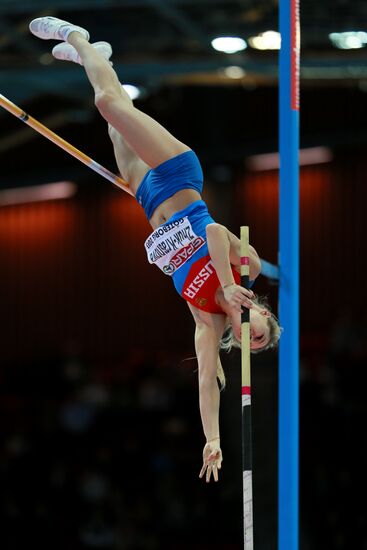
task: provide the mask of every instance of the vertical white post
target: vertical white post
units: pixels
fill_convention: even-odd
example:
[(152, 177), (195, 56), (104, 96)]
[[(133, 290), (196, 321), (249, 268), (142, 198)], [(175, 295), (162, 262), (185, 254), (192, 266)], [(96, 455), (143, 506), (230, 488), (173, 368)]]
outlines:
[[(242, 401), (242, 454), (243, 476), (243, 504), (244, 526), (244, 550), (253, 550), (253, 505), (252, 482), (252, 439), (251, 416), (251, 379), (250, 356), (250, 340), (249, 317), (249, 310), (245, 307), (241, 317), (241, 361)], [(249, 288), (249, 229), (246, 225), (241, 228), (241, 285), (246, 288)]]

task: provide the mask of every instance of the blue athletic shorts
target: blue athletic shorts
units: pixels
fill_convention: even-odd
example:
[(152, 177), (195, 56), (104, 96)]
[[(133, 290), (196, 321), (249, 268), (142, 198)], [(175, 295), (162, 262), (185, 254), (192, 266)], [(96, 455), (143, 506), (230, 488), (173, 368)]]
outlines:
[(203, 174), (199, 160), (193, 151), (189, 150), (174, 157), (164, 162), (155, 168), (148, 171), (138, 188), (136, 194), (136, 198), (144, 210), (149, 221), (154, 211), (160, 204), (180, 190), (187, 189), (193, 189), (197, 191), (201, 194), (203, 186)]

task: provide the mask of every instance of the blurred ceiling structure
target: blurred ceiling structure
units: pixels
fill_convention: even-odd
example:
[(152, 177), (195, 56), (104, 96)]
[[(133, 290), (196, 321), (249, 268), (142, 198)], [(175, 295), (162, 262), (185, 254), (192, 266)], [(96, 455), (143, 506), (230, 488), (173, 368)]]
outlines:
[[(269, 30), (277, 31), (278, 0), (0, 0), (0, 88), (16, 101), (22, 101), (54, 90), (56, 79), (64, 94), (71, 88), (73, 96), (85, 94), (86, 86), (84, 75), (73, 64), (54, 61), (50, 54), (53, 43), (36, 39), (27, 31), (30, 19), (47, 14), (74, 21), (90, 31), (92, 41), (105, 40), (111, 42), (114, 50), (113, 60), (116, 71), (125, 82), (153, 87), (165, 82), (209, 84), (255, 83), (259, 85), (273, 84), (277, 77), (277, 51), (257, 51), (249, 46), (243, 51), (229, 55), (212, 49), (211, 40), (218, 36), (239, 36), (246, 40)], [(329, 33), (347, 31), (364, 31), (367, 25), (367, 2), (356, 0), (352, 4), (347, 0), (324, 1), (309, 0), (301, 3), (302, 50), (301, 77), (304, 83), (317, 81), (320, 86), (323, 82), (332, 80), (342, 84), (346, 81), (367, 79), (366, 48), (341, 50), (334, 47), (329, 37)], [(241, 68), (243, 72), (232, 73), (224, 69), (235, 66)]]
[[(278, 54), (277, 50), (261, 50), (251, 47), (251, 38), (268, 31), (278, 31), (278, 0), (0, 0), (0, 92), (57, 132), (61, 128), (74, 135), (78, 124), (77, 137), (87, 139), (93, 130), (95, 110), (91, 108), (93, 99), (90, 86), (81, 67), (69, 62), (61, 62), (54, 59), (50, 52), (56, 41), (41, 41), (29, 33), (28, 26), (31, 19), (45, 15), (50, 15), (71, 21), (89, 30), (92, 42), (106, 40), (112, 44), (114, 68), (122, 82), (139, 86), (145, 91), (145, 98), (156, 97), (158, 91), (172, 87), (176, 90), (190, 87), (235, 88), (248, 90), (261, 89), (264, 96), (261, 107), (252, 108), (273, 111), (275, 107), (267, 99), (266, 90), (277, 86)], [(363, 34), (367, 26), (367, 2), (356, 0), (352, 3), (348, 0), (308, 0), (301, 3), (301, 84), (304, 89), (353, 86), (363, 92), (367, 92), (367, 41), (357, 48), (337, 49), (331, 40), (329, 34), (351, 31)], [(35, 155), (27, 146), (36, 136), (35, 132), (15, 120), (9, 120), (10, 115), (0, 109), (0, 154), (7, 154), (4, 163), (0, 186), (12, 185), (11, 173), (20, 171), (17, 155)], [(219, 36), (237, 36), (248, 42), (245, 50), (230, 54), (214, 50), (211, 41)], [(217, 134), (211, 136), (214, 149), (222, 134), (224, 142), (228, 138), (220, 124), (223, 116), (228, 127), (228, 113), (224, 115), (215, 107), (211, 113), (208, 106), (207, 121), (215, 119), (218, 124)], [(166, 104), (166, 111), (176, 109), (176, 122), (185, 124), (185, 115), (177, 112), (179, 108), (177, 101), (170, 107)], [(275, 127), (277, 121), (269, 118), (269, 127)], [(250, 107), (241, 117), (252, 116)], [(253, 149), (261, 142), (253, 139)], [(211, 102), (204, 99), (200, 108)], [(232, 131), (235, 126), (236, 118), (233, 114)], [(242, 143), (237, 156), (243, 155)], [(263, 150), (275, 150), (265, 144)], [(237, 101), (243, 101), (243, 96), (238, 96)]]

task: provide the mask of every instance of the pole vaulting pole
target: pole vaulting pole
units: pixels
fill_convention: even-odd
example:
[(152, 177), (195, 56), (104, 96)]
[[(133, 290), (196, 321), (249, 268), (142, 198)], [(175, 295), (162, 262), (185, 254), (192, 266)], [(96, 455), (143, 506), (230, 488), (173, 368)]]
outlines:
[[(250, 357), (250, 343), (249, 312), (249, 308), (244, 308), (241, 317), (241, 362), (242, 400), (242, 454), (243, 476), (243, 495), (244, 539), (244, 550), (253, 550), (253, 506), (252, 483), (252, 437), (251, 414), (251, 380)], [(249, 287), (249, 228), (244, 225), (241, 229), (241, 286), (248, 289)]]
[(299, 0), (280, 0), (280, 26), (281, 40), (279, 82), (279, 129), (280, 163), (279, 220), (279, 258), (280, 270), (279, 315), (281, 325), (284, 329), (279, 348), (279, 423), (278, 458), (278, 550), (298, 550), (298, 536), (299, 436), (299, 63), (300, 41), (299, 16)]
[(21, 120), (29, 126), (48, 139), (87, 166), (111, 182), (115, 185), (129, 194), (135, 196), (128, 186), (128, 184), (124, 180), (107, 169), (89, 157), (69, 143), (35, 119), (29, 115), (16, 105), (10, 101), (0, 93), (0, 106)]

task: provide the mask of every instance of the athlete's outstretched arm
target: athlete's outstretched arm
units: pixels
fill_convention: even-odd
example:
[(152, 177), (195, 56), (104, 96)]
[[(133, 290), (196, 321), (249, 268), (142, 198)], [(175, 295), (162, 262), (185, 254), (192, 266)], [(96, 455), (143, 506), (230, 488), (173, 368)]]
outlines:
[(199, 383), (199, 402), (203, 429), (207, 442), (219, 437), (219, 390), (217, 381), (218, 339), (214, 328), (203, 323), (196, 324), (195, 335), (195, 346), (199, 369), (198, 373)]
[(219, 411), (220, 403), (220, 393), (217, 380), (217, 372), (218, 366), (221, 367), (219, 353), (219, 343), (226, 326), (226, 316), (219, 314), (212, 314), (205, 312), (199, 310), (190, 304), (188, 304), (196, 323), (195, 334), (195, 346), (199, 369), (198, 373), (199, 383), (199, 402), (201, 419), (204, 433), (206, 438), (206, 442), (203, 453), (203, 466), (200, 473), (201, 478), (206, 472), (206, 481), (210, 480), (211, 474), (217, 482), (218, 479), (218, 470), (221, 466), (222, 456), (220, 445)]

